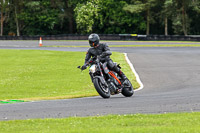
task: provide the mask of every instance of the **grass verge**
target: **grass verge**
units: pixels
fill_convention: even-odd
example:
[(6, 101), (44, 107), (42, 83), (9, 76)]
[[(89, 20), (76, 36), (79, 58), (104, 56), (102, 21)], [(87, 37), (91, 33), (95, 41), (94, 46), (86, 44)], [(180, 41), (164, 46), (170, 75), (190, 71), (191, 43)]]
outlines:
[[(87, 70), (81, 72), (76, 66), (84, 64), (85, 52), (72, 52), (56, 51), (34, 50), (0, 50), (0, 95), (0, 100), (14, 99), (29, 100), (59, 99), (72, 98), (83, 97), (94, 96), (98, 95), (94, 88), (92, 84)], [(119, 62), (122, 66), (125, 73), (131, 80), (136, 89), (140, 86), (136, 82), (133, 73), (130, 73), (130, 68), (126, 62), (123, 53), (113, 53), (114, 56), (110, 56), (115, 62)]]
[(129, 133), (134, 133), (132, 132), (141, 133), (178, 133), (200, 133), (200, 113), (170, 113), (168, 114), (155, 114), (147, 115), (143, 114), (125, 115), (111, 115), (105, 116), (83, 117), (75, 117), (60, 119), (37, 119), (25, 120), (3, 121), (0, 122), (0, 132), (5, 133), (15, 132), (16, 133), (20, 132), (37, 133), (50, 133), (57, 132), (61, 133), (70, 132), (77, 132), (82, 133), (91, 132), (100, 133), (104, 132), (109, 133), (122, 133), (120, 132)]
[[(148, 44), (142, 45), (144, 44), (134, 45), (109, 45), (109, 47), (200, 47), (200, 44), (194, 44), (190, 43), (192, 44)], [(77, 46), (73, 45), (51, 45), (47, 46), (42, 46), (45, 47), (86, 47), (90, 48), (89, 47), (88, 45), (81, 45)]]
[[(198, 41), (151, 41), (139, 40), (141, 41), (137, 40), (102, 40), (100, 41), (104, 43), (109, 42), (130, 42), (145, 43), (190, 43), (197, 44), (200, 42)], [(55, 41), (58, 42), (56, 41), (69, 42), (88, 42), (88, 40), (44, 40), (43, 38), (43, 41), (49, 41), (53, 42)], [(16, 41), (28, 41), (26, 40), (13, 40)], [(34, 40), (27, 40), (30, 41), (36, 41)]]

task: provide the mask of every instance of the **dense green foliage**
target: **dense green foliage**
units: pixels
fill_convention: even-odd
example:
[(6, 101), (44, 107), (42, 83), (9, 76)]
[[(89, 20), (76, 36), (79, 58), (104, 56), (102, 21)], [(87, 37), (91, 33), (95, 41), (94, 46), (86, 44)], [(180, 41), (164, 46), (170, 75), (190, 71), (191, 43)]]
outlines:
[(177, 35), (200, 34), (200, 28), (199, 24), (200, 14), (200, 0), (94, 0), (24, 0), (0, 0), (1, 24), (1, 35), (44, 35), (67, 34), (81, 33), (85, 34), (93, 32), (105, 34), (122, 34), (129, 33), (144, 34)]

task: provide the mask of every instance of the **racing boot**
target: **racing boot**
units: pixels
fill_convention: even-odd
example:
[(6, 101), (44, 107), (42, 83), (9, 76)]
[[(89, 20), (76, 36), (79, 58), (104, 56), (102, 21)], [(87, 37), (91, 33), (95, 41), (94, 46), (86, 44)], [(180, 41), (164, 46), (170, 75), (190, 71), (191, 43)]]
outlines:
[(120, 70), (120, 72), (118, 73), (122, 80), (125, 81), (127, 78), (124, 73)]

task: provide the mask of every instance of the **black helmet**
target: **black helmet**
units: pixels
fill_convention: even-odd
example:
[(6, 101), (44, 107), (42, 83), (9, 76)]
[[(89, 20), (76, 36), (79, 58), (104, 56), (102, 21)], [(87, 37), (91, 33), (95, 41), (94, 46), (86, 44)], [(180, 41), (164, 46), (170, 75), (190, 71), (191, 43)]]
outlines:
[(99, 35), (94, 33), (90, 35), (89, 36), (88, 38), (90, 46), (93, 47), (97, 46), (99, 43), (100, 37), (98, 36)]

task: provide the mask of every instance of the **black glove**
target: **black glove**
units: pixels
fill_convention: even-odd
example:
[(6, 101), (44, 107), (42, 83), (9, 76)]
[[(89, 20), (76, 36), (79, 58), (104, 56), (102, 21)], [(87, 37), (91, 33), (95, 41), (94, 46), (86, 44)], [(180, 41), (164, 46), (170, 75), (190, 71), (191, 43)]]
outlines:
[(84, 64), (81, 68), (81, 70), (85, 70), (87, 68), (87, 64)]

